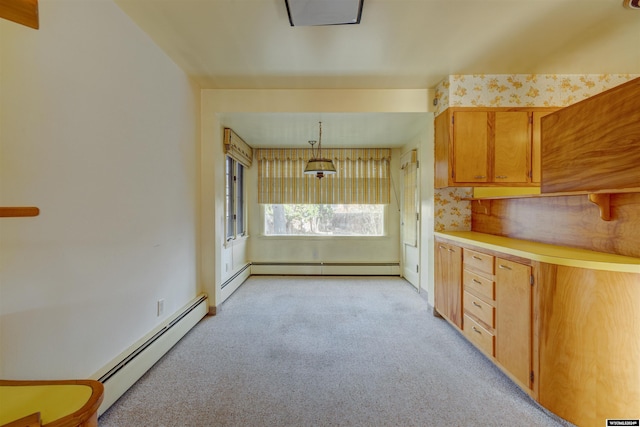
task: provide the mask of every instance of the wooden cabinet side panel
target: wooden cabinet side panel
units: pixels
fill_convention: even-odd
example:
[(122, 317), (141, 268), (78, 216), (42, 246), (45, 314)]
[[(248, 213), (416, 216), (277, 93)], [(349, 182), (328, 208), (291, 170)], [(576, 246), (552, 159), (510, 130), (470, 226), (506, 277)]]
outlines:
[(640, 180), (640, 114), (640, 77), (619, 86), (555, 112), (542, 119), (542, 182), (542, 192), (589, 191), (638, 187)]
[(541, 118), (558, 110), (554, 109), (549, 111), (534, 111), (532, 118), (532, 139), (531, 146), (532, 144), (531, 162), (532, 172), (531, 179), (533, 183), (539, 184), (541, 181)]
[(494, 171), (493, 181), (499, 183), (526, 183), (530, 180), (529, 175), (531, 167), (531, 136), (529, 112), (495, 112)]
[(450, 162), (451, 130), (451, 115), (448, 109), (436, 117), (434, 121), (435, 162), (434, 188), (443, 188), (448, 187), (452, 178), (450, 174)]
[(502, 259), (497, 257), (496, 262), (496, 357), (499, 363), (507, 369), (511, 375), (519, 381), (525, 387), (530, 388), (530, 375), (532, 367), (532, 287), (530, 283), (531, 267)]
[(617, 416), (613, 414), (628, 414), (632, 417), (640, 418), (640, 274), (605, 272), (593, 272), (597, 282), (595, 316), (600, 327), (595, 330), (597, 338), (597, 416), (596, 425), (606, 425), (605, 419)]
[(540, 315), (540, 346), (539, 401), (542, 405), (561, 417), (579, 425), (592, 425), (595, 419), (596, 399), (596, 352), (595, 331), (591, 329), (597, 326), (589, 316), (595, 301), (595, 283), (578, 270), (573, 271), (557, 268), (555, 281), (542, 284)]
[(454, 113), (454, 132), (453, 139), (454, 151), (453, 155), (454, 159), (454, 178), (455, 182), (485, 182), (489, 181), (488, 155), (488, 140), (489, 136), (488, 121), (488, 113), (484, 111), (475, 112), (467, 111)]

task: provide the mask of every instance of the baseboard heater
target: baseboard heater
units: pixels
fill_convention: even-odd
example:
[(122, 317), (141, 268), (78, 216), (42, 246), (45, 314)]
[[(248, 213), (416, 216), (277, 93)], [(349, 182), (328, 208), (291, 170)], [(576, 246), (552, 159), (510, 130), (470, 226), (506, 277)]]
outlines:
[(251, 263), (248, 263), (238, 271), (228, 279), (224, 282), (222, 284), (220, 289), (224, 289), (227, 285), (231, 284), (234, 280), (244, 273), (247, 269), (251, 267)]
[(252, 274), (290, 274), (294, 275), (298, 274), (317, 275), (391, 275), (395, 276), (400, 275), (400, 262), (252, 262)]
[(119, 362), (96, 379), (104, 384), (104, 398), (99, 410), (99, 414), (103, 413), (167, 352), (208, 313), (208, 300), (205, 294), (199, 296), (160, 326), (158, 330), (154, 330), (149, 336), (144, 338), (126, 352), (118, 357)]

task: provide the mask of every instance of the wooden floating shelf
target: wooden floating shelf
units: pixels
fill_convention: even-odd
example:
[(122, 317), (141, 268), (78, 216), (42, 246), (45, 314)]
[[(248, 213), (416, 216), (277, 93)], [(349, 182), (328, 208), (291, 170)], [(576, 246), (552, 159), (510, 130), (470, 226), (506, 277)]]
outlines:
[(617, 189), (612, 189), (588, 191), (557, 192), (553, 193), (528, 194), (520, 195), (489, 196), (485, 197), (474, 197), (464, 198), (462, 199), (471, 201), (478, 200), (483, 200), (510, 199), (533, 198), (558, 197), (571, 196), (598, 194), (609, 194), (632, 193), (640, 193), (640, 186), (635, 188)]
[(0, 207), (0, 217), (31, 217), (38, 216), (40, 212), (39, 208), (35, 207)]

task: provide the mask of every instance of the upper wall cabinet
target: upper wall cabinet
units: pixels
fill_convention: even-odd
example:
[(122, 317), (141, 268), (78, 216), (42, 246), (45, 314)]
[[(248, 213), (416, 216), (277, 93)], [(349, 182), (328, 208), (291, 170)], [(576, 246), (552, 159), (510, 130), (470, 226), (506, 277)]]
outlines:
[(543, 118), (542, 123), (542, 193), (578, 191), (596, 191), (640, 188), (640, 77), (621, 85), (560, 110)]
[(540, 133), (539, 129), (540, 117), (556, 110), (509, 108), (449, 108), (435, 119), (435, 183), (436, 189), (451, 186), (532, 186), (540, 183)]

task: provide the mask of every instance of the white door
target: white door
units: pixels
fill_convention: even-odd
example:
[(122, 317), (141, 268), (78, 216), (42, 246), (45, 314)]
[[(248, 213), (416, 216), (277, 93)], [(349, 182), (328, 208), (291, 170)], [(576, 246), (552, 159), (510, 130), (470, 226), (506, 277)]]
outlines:
[(412, 284), (419, 290), (420, 289), (419, 272), (420, 257), (419, 244), (419, 209), (418, 198), (419, 190), (417, 150), (412, 150), (402, 156), (401, 162), (402, 174), (402, 183), (401, 225), (403, 277)]

